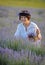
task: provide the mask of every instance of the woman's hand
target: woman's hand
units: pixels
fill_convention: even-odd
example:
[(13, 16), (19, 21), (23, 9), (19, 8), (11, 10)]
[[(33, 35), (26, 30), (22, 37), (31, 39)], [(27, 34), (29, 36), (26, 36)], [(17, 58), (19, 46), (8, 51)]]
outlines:
[(30, 40), (34, 40), (34, 39), (33, 35), (30, 35), (29, 33), (28, 38)]

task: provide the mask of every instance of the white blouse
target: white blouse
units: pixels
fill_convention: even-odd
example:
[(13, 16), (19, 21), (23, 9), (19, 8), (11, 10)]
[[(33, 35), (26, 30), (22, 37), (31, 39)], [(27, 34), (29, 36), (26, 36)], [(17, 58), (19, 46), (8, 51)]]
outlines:
[(36, 29), (39, 29), (37, 25), (33, 22), (32, 21), (28, 27), (27, 28), (27, 32), (24, 25), (23, 24), (23, 23), (18, 24), (17, 30), (16, 31), (14, 35), (14, 37), (19, 38), (27, 39), (26, 38), (28, 37), (28, 34), (32, 34), (36, 36)]

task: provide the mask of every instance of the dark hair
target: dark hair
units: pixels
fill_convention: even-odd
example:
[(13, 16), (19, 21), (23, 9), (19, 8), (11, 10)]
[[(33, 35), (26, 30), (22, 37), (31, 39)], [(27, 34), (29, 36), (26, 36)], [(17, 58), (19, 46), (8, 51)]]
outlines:
[(19, 13), (19, 21), (21, 18), (21, 16), (23, 16), (27, 17), (28, 21), (29, 19), (30, 21), (31, 15), (27, 10), (23, 10), (23, 11)]

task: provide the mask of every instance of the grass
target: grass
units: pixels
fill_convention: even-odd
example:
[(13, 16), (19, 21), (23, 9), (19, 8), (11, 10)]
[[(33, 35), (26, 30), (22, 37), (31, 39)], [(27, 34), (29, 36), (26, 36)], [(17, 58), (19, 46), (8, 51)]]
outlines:
[[(45, 48), (43, 48), (41, 47), (41, 48), (35, 47), (35, 46), (32, 46), (29, 44), (28, 43), (24, 43), (22, 41), (19, 40), (17, 41), (17, 40), (13, 40), (12, 42), (11, 40), (5, 40), (3, 41), (3, 40), (0, 40), (0, 63), (1, 65), (38, 65), (38, 63), (36, 63), (36, 61), (35, 62), (31, 62), (31, 59), (29, 60), (30, 54), (29, 53), (31, 51), (33, 54), (36, 53), (37, 58), (39, 56), (41, 55), (42, 57), (45, 56)], [(28, 57), (23, 55), (21, 55), (25, 53), (26, 50), (28, 51)], [(19, 58), (18, 59), (16, 59), (18, 57), (14, 58), (15, 55), (17, 54), (18, 51), (18, 54), (19, 54), (19, 51), (21, 56), (17, 55), (17, 56), (19, 56)], [(23, 50), (23, 53), (21, 54), (21, 51)], [(16, 50), (16, 54), (14, 54)], [(40, 65), (40, 62), (39, 62), (39, 65)], [(27, 52), (26, 53), (27, 54)], [(23, 44), (22, 43), (23, 43)], [(2, 48), (2, 49), (1, 49)], [(22, 57), (21, 57), (22, 56)], [(34, 56), (33, 56), (34, 57)], [(20, 57), (21, 57), (21, 58)], [(19, 58), (20, 58), (20, 59)], [(32, 60), (33, 61), (33, 60)], [(38, 61), (37, 62), (38, 62)]]
[[(4, 56), (3, 58), (1, 54), (0, 56), (0, 64), (3, 65), (30, 65), (30, 64), (26, 58), (25, 62), (24, 60), (19, 60), (17, 61), (13, 59), (10, 59), (10, 60)], [(4, 59), (5, 59), (5, 60), (4, 61)]]
[(18, 7), (27, 7), (40, 8), (45, 8), (45, 0), (43, 1), (39, 0), (41, 1), (37, 0), (31, 0), (33, 1), (27, 0), (23, 0), (25, 1), (19, 0), (7, 0), (9, 1), (5, 0), (0, 0), (0, 6), (5, 6)]
[(0, 40), (0, 46), (4, 48), (7, 48), (12, 49), (17, 51), (21, 51), (22, 49), (26, 50), (30, 50), (28, 51), (32, 50), (31, 51), (36, 53), (38, 55), (45, 55), (45, 49), (44, 51), (45, 48), (40, 47), (36, 47), (32, 45), (34, 44), (31, 45), (30, 43), (26, 43), (19, 41), (21, 40), (18, 41), (14, 40), (16, 41), (7, 40), (3, 40), (5, 41)]

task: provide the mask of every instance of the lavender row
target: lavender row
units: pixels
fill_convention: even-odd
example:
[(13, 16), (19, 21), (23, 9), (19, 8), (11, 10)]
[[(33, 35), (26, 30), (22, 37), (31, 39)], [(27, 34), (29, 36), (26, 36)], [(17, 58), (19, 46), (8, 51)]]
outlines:
[(22, 61), (21, 60), (25, 61), (28, 60), (28, 62), (32, 64), (32, 63), (35, 64), (41, 64), (39, 63), (43, 61), (41, 60), (45, 60), (45, 56), (37, 55), (36, 54), (36, 53), (26, 50), (23, 50), (23, 49), (20, 51), (15, 51), (11, 49), (5, 48), (0, 47), (0, 55), (4, 58), (8, 59), (9, 62), (11, 60), (16, 61), (14, 60), (18, 61)]
[(8, 40), (6, 40), (2, 41), (1, 39), (0, 43), (0, 47), (12, 49), (16, 51), (21, 51), (22, 49), (30, 51), (30, 50), (34, 52), (38, 55), (45, 55), (45, 47), (41, 48), (43, 47), (38, 48), (40, 47), (35, 47), (34, 45), (30, 45), (33, 43), (27, 43), (26, 41), (20, 40), (22, 41), (18, 40), (20, 41), (12, 40), (14, 41)]

